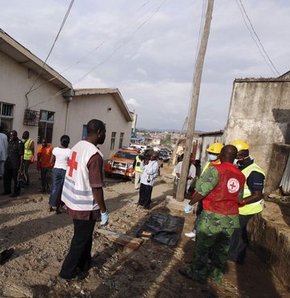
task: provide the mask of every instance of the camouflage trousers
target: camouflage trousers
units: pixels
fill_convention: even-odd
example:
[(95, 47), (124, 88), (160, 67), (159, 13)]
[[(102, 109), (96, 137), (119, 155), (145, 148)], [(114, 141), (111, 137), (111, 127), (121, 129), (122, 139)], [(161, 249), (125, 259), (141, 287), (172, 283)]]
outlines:
[(222, 281), (223, 274), (226, 270), (226, 266), (227, 262), (231, 236), (233, 233), (235, 228), (239, 227), (238, 215), (222, 215), (203, 210), (200, 216), (199, 223), (197, 227), (196, 243), (191, 270), (192, 279), (203, 282), (210, 278), (217, 282)]

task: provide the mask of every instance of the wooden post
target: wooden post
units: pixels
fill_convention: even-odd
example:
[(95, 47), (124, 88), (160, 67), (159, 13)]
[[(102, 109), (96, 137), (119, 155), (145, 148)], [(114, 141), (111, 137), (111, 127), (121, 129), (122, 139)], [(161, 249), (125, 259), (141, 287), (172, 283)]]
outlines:
[(177, 189), (176, 198), (179, 202), (184, 200), (184, 194), (186, 186), (187, 179), (193, 140), (195, 127), (196, 117), (197, 112), (200, 89), (203, 67), (207, 46), (210, 30), (210, 26), (211, 22), (214, 3), (214, 0), (208, 0), (205, 20), (202, 38), (199, 49), (195, 67), (195, 71), (193, 81), (193, 88), (190, 108), (188, 118), (188, 123), (186, 139), (186, 143), (183, 161), (182, 166), (181, 174)]

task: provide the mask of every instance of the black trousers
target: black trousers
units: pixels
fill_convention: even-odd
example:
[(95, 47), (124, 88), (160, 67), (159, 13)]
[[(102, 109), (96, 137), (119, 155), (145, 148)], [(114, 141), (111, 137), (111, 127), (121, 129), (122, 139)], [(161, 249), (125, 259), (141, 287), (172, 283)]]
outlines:
[(49, 168), (41, 168), (41, 187), (43, 192), (48, 192), (50, 191), (51, 179), (51, 171), (53, 171)]
[(239, 263), (243, 263), (246, 255), (246, 251), (249, 241), (248, 242), (247, 229), (247, 225), (249, 221), (254, 215), (255, 214), (251, 215), (239, 215), (240, 228), (235, 230), (231, 238), (229, 253), (229, 258), (234, 261)]
[(23, 167), (24, 173), (26, 177), (27, 180), (26, 183), (28, 186), (30, 183), (29, 172), (28, 174), (29, 167), (31, 163), (31, 161), (29, 160), (23, 160)]
[(13, 169), (5, 167), (4, 170), (3, 185), (4, 183), (4, 193), (8, 194), (11, 193), (11, 187), (12, 181), (13, 179), (14, 187), (14, 194), (20, 194), (20, 187), (19, 187), (17, 179), (18, 175), (18, 167), (17, 169)]
[(73, 278), (77, 275), (79, 271), (84, 272), (88, 271), (91, 261), (92, 236), (96, 221), (97, 220), (79, 220), (73, 219), (74, 229), (74, 235), (72, 239), (70, 249), (63, 263), (60, 275), (63, 278), (69, 279)]
[(141, 183), (139, 193), (139, 200), (138, 204), (144, 207), (145, 208), (149, 208), (151, 203), (151, 199), (152, 191), (153, 187), (149, 185), (146, 185)]

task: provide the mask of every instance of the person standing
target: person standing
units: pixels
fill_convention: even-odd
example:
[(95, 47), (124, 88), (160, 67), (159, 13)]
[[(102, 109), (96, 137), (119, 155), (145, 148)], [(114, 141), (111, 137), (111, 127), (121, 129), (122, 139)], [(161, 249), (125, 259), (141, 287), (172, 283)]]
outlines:
[(70, 139), (68, 135), (63, 135), (60, 140), (60, 147), (55, 147), (52, 152), (51, 164), (55, 164), (52, 171), (52, 188), (49, 200), (49, 204), (50, 206), (49, 211), (55, 211), (57, 214), (60, 213), (61, 195), (63, 187), (65, 176), (66, 171), (71, 150), (68, 148), (69, 142), (70, 144)]
[(231, 239), (231, 244), (229, 254), (229, 258), (234, 261), (241, 264), (243, 263), (246, 255), (246, 250), (248, 245), (247, 226), (249, 221), (253, 216), (262, 212), (264, 206), (263, 193), (265, 174), (262, 168), (258, 166), (250, 156), (249, 153), (249, 144), (242, 140), (236, 140), (231, 143), (238, 149), (237, 160), (237, 164), (239, 168), (246, 177), (246, 182), (244, 188), (243, 195), (243, 199), (240, 204), (239, 213), (239, 217), (240, 227), (236, 229)]
[[(196, 169), (192, 162), (190, 162), (188, 174), (186, 186), (186, 192), (187, 194), (193, 182), (196, 177)], [(183, 156), (183, 154), (179, 157), (177, 165), (175, 167), (176, 182), (178, 185), (180, 178), (183, 161), (184, 154)]]
[(29, 137), (29, 133), (30, 132), (26, 131), (24, 132), (23, 133), (22, 138), (24, 146), (24, 147), (23, 168), (26, 179), (26, 185), (29, 185), (30, 183), (29, 172), (28, 174), (30, 164), (34, 162), (34, 141), (30, 138)]
[(140, 178), (143, 171), (142, 168), (142, 161), (140, 155), (140, 151), (141, 151), (139, 148), (138, 153), (134, 162), (135, 176), (135, 188), (137, 191), (140, 187)]
[(210, 277), (216, 282), (220, 282), (225, 271), (231, 235), (233, 234), (235, 228), (239, 227), (238, 207), (243, 188), (245, 181), (244, 175), (233, 164), (234, 159), (236, 158), (237, 150), (233, 145), (226, 145), (222, 150), (220, 155), (221, 165), (210, 165), (197, 182), (196, 187), (196, 191), (188, 205), (184, 209), (186, 213), (192, 212), (192, 205), (203, 199), (203, 209), (197, 227), (197, 234), (195, 250), (192, 266), (189, 268), (180, 269), (180, 273), (196, 281), (203, 283)]
[(8, 150), (8, 139), (6, 134), (5, 134), (2, 126), (0, 126), (0, 179), (2, 179), (4, 174), (4, 164), (7, 158)]
[(101, 120), (93, 119), (87, 123), (87, 136), (86, 140), (79, 141), (71, 150), (70, 157), (64, 183), (61, 200), (66, 205), (68, 213), (73, 220), (74, 230), (74, 234), (69, 251), (63, 263), (59, 276), (64, 279), (69, 280), (81, 280), (85, 278), (89, 269), (91, 261), (91, 253), (93, 232), (96, 221), (101, 215), (101, 225), (107, 225), (109, 218), (104, 199), (103, 188), (104, 183), (103, 176), (103, 156), (101, 152), (97, 147), (98, 144), (104, 144), (106, 133), (105, 125)]
[(24, 152), (24, 147), (22, 141), (18, 138), (16, 130), (12, 130), (9, 135), (8, 152), (7, 158), (4, 165), (4, 180), (3, 178), (4, 186), (4, 195), (11, 194), (11, 184), (13, 179), (14, 185), (14, 190), (11, 196), (12, 197), (16, 197), (20, 195), (20, 187), (18, 183), (18, 176), (19, 172), (22, 167), (23, 158)]
[(37, 154), (37, 169), (40, 170), (41, 176), (41, 192), (44, 193), (48, 192), (50, 190), (51, 176), (51, 171), (53, 164), (51, 163), (53, 146), (47, 143), (47, 141), (44, 137), (42, 140), (42, 144), (39, 146)]
[(153, 152), (153, 153), (150, 160), (146, 159), (144, 161), (144, 165), (142, 166), (143, 172), (141, 176), (140, 184), (139, 197), (138, 205), (145, 208), (146, 209), (150, 209), (151, 200), (153, 185), (156, 177), (158, 176), (159, 168), (158, 158), (159, 156), (158, 152)]
[[(224, 146), (222, 143), (212, 143), (207, 149), (208, 160), (203, 169), (201, 175), (203, 174), (210, 165), (215, 166), (213, 165), (218, 165), (221, 163), (219, 157), (221, 151)], [(197, 203), (197, 205), (195, 211), (195, 219), (194, 223), (193, 230), (190, 232), (185, 233), (185, 236), (190, 238), (194, 241), (195, 241), (196, 235), (196, 230), (199, 219), (199, 217), (203, 209), (202, 200)]]

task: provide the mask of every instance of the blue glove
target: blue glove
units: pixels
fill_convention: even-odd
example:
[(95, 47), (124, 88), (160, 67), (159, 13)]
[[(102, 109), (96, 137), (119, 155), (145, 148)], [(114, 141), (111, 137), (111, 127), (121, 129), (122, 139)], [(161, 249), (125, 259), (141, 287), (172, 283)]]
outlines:
[(108, 224), (109, 219), (109, 215), (107, 211), (103, 212), (101, 212), (101, 225), (105, 225)]
[(184, 212), (187, 213), (191, 213), (193, 210), (193, 206), (189, 205), (186, 205), (184, 208)]

